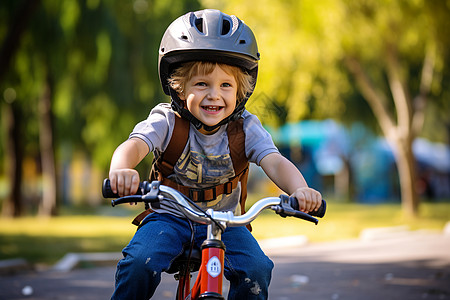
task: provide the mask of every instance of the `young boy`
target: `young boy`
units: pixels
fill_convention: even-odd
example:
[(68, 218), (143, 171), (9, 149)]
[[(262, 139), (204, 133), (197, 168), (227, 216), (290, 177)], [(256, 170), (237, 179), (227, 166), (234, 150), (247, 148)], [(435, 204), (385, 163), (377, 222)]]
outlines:
[[(164, 90), (171, 98), (171, 104), (160, 104), (153, 109), (147, 119), (136, 125), (128, 140), (119, 146), (113, 154), (109, 176), (113, 191), (122, 196), (136, 193), (140, 179), (138, 172), (133, 168), (151, 151), (159, 155), (165, 151), (171, 139), (176, 118), (180, 117), (190, 121), (188, 141), (168, 178), (177, 185), (197, 189), (206, 189), (226, 183), (237, 175), (231, 158), (227, 127), (238, 120), (243, 120), (243, 130), (245, 134), (245, 155), (248, 161), (260, 165), (269, 178), (284, 191), (296, 198), (302, 211), (310, 212), (319, 208), (321, 204), (321, 194), (308, 187), (303, 177), (296, 167), (279, 153), (270, 136), (263, 128), (257, 117), (245, 110), (245, 104), (252, 92), (256, 81), (259, 56), (255, 39), (250, 28), (234, 16), (230, 16), (216, 10), (205, 10), (187, 14), (177, 19), (168, 27), (161, 42), (159, 62), (160, 79)], [(188, 222), (180, 213), (168, 207), (161, 207), (144, 219), (138, 231), (123, 252), (124, 258), (118, 263), (116, 275), (116, 288), (112, 299), (150, 299), (160, 281), (161, 273), (168, 269), (173, 260), (190, 240), (191, 232)], [(221, 236), (226, 247), (225, 276), (230, 282), (229, 299), (267, 299), (273, 263), (262, 251), (251, 233), (245, 227), (228, 227)], [(218, 195), (213, 199), (197, 202), (200, 207), (239, 213), (239, 202), (241, 195), (241, 184), (236, 184), (232, 191)], [(206, 225), (194, 224), (195, 244), (198, 248), (206, 237)]]

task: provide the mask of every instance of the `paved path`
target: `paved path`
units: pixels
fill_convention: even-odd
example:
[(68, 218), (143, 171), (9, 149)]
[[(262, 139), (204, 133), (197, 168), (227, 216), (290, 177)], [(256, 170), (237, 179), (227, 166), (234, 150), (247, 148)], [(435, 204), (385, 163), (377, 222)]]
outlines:
[(386, 238), (309, 245), (296, 251), (291, 249), (274, 254), (277, 266), (270, 292), (273, 299), (283, 300), (292, 299), (327, 299), (366, 300), (435, 299), (450, 299), (450, 236), (433, 233), (418, 232), (416, 233), (400, 234)]
[[(272, 257), (276, 266), (274, 270), (269, 299), (279, 300), (300, 299), (362, 300), (417, 299), (450, 299), (450, 236), (438, 233), (422, 232), (399, 232), (395, 234), (378, 233), (361, 240), (299, 245), (299, 238), (292, 241), (293, 247), (281, 249), (275, 246), (283, 243), (265, 243), (266, 252)], [(72, 300), (109, 299), (112, 292), (115, 266), (106, 266), (87, 269), (76, 269), (69, 272), (60, 272), (50, 271), (34, 273), (26, 273), (0, 277), (0, 299), (16, 300), (21, 299), (49, 300), (50, 299)], [(174, 299), (174, 283), (172, 277), (167, 275), (158, 289), (154, 299)]]

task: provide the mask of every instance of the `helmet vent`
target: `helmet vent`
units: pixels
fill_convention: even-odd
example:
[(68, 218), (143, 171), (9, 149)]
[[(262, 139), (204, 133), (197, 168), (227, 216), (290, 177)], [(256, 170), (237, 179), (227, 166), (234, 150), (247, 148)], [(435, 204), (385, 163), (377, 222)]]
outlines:
[(225, 18), (222, 23), (222, 28), (221, 35), (225, 35), (229, 33), (231, 28), (231, 24), (229, 20), (225, 20)]
[(239, 40), (239, 44), (246, 44), (246, 41), (244, 40)]
[(195, 26), (199, 32), (204, 33), (203, 28), (203, 18), (198, 18), (196, 19), (195, 20)]

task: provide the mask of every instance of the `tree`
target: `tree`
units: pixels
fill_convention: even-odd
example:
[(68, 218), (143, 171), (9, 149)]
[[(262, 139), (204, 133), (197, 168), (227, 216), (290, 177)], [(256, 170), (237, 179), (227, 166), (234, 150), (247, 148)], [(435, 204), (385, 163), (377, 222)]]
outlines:
[(4, 214), (21, 215), (22, 156), (40, 157), (42, 173), (42, 196), (39, 206), (39, 213), (47, 216), (57, 214), (58, 171), (61, 157), (62, 148), (85, 153), (98, 166), (106, 170), (114, 148), (127, 137), (134, 124), (146, 117), (150, 108), (157, 103), (166, 99), (161, 90), (157, 72), (157, 59), (159, 43), (164, 30), (171, 21), (186, 11), (200, 8), (196, 0), (177, 1), (159, 0), (150, 2), (138, 0), (133, 2), (108, 0), (92, 1), (10, 1), (0, 2), (0, 34), (7, 33), (0, 41), (0, 90), (15, 93), (14, 97), (7, 97), (9, 102), (2, 105), (2, 121), (9, 134), (1, 135), (10, 140), (3, 139), (5, 164), (9, 166), (10, 191), (15, 198), (5, 202), (10, 207), (17, 207), (16, 211), (4, 209)]
[[(412, 141), (420, 132), (425, 120), (424, 116), (428, 98), (438, 90), (442, 95), (449, 88), (443, 84), (442, 74), (446, 74), (445, 62), (448, 58), (449, 5), (444, 1), (395, 1), (391, 0), (343, 1), (287, 1), (280, 2), (264, 1), (226, 1), (223, 8), (245, 20), (255, 31), (260, 46), (261, 56), (260, 78), (255, 94), (262, 93), (280, 105), (289, 108), (286, 121), (296, 121), (310, 116), (333, 117), (343, 119), (364, 107), (361, 103), (352, 102), (353, 106), (345, 105), (348, 99), (362, 99), (354, 94), (360, 94), (367, 102), (373, 115), (366, 120), (375, 119), (384, 136), (390, 141), (396, 155), (401, 187), (403, 208), (407, 215), (417, 215), (419, 201), (415, 189), (415, 162), (412, 150)], [(255, 5), (261, 9), (255, 10)]]
[[(347, 31), (346, 35), (356, 35), (359, 39), (349, 43), (344, 59), (346, 66), (355, 78), (358, 87), (364, 97), (371, 107), (384, 135), (394, 148), (399, 174), (403, 207), (406, 213), (413, 216), (418, 213), (419, 199), (415, 189), (416, 179), (415, 160), (411, 144), (423, 128), (426, 103), (429, 96), (433, 80), (438, 52), (438, 36), (423, 28), (429, 28), (433, 16), (426, 8), (426, 1), (413, 3), (400, 1), (367, 1), (363, 3), (354, 2), (349, 4), (346, 10), (348, 16), (352, 15), (351, 31)], [(360, 42), (374, 42), (375, 37), (383, 37), (372, 49), (376, 49), (377, 53), (365, 53), (357, 46), (362, 46)], [(370, 24), (377, 29), (368, 39), (357, 29), (366, 27)], [(414, 71), (420, 61), (422, 66), (419, 79)], [(392, 99), (394, 106), (390, 105), (389, 99)], [(385, 77), (377, 82), (374, 79)]]
[[(23, 141), (23, 110), (16, 98), (17, 96), (16, 91), (11, 88), (4, 88), (4, 98), (5, 102), (2, 106), (2, 117), (5, 128), (4, 132), (5, 156), (5, 163), (7, 170), (7, 175), (10, 180), (10, 185), (9, 194), (3, 203), (2, 214), (10, 216), (18, 216), (22, 214), (21, 190), (22, 176), (22, 166), (24, 154)], [(0, 84), (6, 76), (12, 61), (17, 50), (20, 46), (23, 35), (38, 6), (40, 1), (25, 1), (21, 3), (8, 3), (2, 8), (1, 12), (8, 24), (7, 28), (3, 27), (5, 33), (5, 37), (2, 42), (0, 52)]]

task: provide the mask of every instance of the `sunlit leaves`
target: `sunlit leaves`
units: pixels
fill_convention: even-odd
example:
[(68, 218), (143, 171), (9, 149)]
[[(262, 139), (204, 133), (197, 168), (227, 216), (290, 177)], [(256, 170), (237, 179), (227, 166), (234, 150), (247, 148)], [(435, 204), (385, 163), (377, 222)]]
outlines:
[[(90, 147), (94, 160), (100, 165), (107, 165), (110, 158), (109, 152), (114, 142), (117, 143), (117, 135), (124, 132), (119, 126), (119, 118), (126, 118), (126, 115), (122, 115), (118, 112), (118, 108), (111, 100), (107, 94), (103, 93), (99, 93), (99, 94), (89, 99), (89, 104), (84, 107), (82, 111), (83, 116), (86, 121), (86, 125), (81, 132), (83, 138)], [(131, 130), (131, 126), (126, 129)], [(132, 124), (132, 120), (127, 120), (131, 122)]]
[[(311, 102), (319, 99), (326, 103), (327, 112), (332, 114), (335, 110), (342, 111), (343, 107), (342, 102), (337, 101), (340, 94), (338, 89), (332, 86), (341, 87), (347, 91), (349, 85), (346, 79), (335, 68), (335, 63), (342, 55), (339, 36), (336, 32), (343, 20), (343, 7), (339, 1), (318, 1), (307, 0), (303, 1), (228, 1), (225, 10), (235, 14), (246, 22), (255, 32), (261, 54), (258, 83), (254, 94), (262, 93), (272, 100), (288, 108), (286, 120), (261, 117), (265, 124), (278, 125), (286, 121), (297, 121), (313, 114), (314, 106)], [(260, 8), (255, 11), (254, 7)]]
[(60, 10), (60, 20), (61, 26), (63, 30), (66, 34), (71, 34), (74, 30), (79, 20), (80, 14), (80, 8), (77, 0), (66, 0), (60, 2), (62, 6)]
[(110, 37), (106, 32), (101, 32), (96, 36), (97, 55), (97, 59), (90, 72), (86, 73), (87, 76), (89, 76), (89, 79), (94, 81), (94, 83), (100, 84), (108, 78), (108, 73), (112, 52), (112, 48), (111, 44)]
[(58, 83), (55, 87), (54, 94), (53, 111), (55, 115), (59, 118), (68, 120), (73, 121), (71, 117), (73, 113), (73, 106), (72, 108), (73, 99), (74, 81), (69, 77), (63, 77)]

